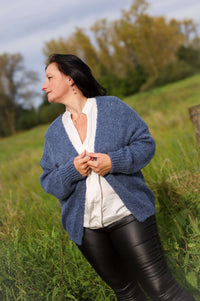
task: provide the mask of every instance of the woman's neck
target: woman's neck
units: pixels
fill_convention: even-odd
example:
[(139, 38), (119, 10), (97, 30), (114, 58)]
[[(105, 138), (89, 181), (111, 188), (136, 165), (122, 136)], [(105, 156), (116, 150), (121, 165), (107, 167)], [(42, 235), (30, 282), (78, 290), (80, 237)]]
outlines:
[(69, 101), (68, 102), (65, 106), (66, 106), (66, 110), (67, 110), (71, 113), (72, 117), (72, 120), (77, 120), (80, 116), (87, 101), (87, 98), (85, 96), (81, 95), (76, 95)]

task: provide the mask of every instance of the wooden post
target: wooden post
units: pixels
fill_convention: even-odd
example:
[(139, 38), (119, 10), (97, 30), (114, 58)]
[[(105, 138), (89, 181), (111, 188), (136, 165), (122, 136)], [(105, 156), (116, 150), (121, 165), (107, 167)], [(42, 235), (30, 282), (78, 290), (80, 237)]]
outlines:
[(196, 136), (198, 145), (200, 149), (200, 105), (196, 105), (196, 106), (191, 107), (188, 109), (189, 111), (190, 116), (193, 123)]

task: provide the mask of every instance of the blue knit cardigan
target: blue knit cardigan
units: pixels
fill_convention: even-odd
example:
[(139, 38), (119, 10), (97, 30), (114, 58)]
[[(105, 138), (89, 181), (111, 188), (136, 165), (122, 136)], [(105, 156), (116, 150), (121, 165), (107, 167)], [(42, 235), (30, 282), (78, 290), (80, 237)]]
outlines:
[[(134, 110), (118, 98), (111, 96), (96, 96), (97, 108), (97, 124), (95, 140), (95, 153), (107, 153), (111, 159), (112, 165), (110, 173), (104, 176), (109, 183), (122, 200), (126, 206), (139, 221), (143, 221), (155, 213), (155, 201), (153, 193), (145, 183), (141, 170), (153, 157), (155, 150), (155, 143), (149, 132), (147, 125), (138, 115)], [(62, 208), (62, 225), (74, 242), (80, 245), (83, 237), (83, 228), (84, 210), (86, 186), (86, 178), (81, 175), (74, 167), (73, 160), (78, 154), (71, 142), (64, 128), (62, 121), (62, 115), (60, 115), (49, 127), (45, 135), (45, 141), (44, 152), (41, 161), (41, 165), (43, 172), (40, 178), (41, 185), (46, 192), (52, 194), (60, 201)]]

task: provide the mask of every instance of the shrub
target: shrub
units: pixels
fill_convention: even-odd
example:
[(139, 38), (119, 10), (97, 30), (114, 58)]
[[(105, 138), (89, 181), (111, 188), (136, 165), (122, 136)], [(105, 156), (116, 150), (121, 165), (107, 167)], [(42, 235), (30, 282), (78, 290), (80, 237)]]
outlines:
[(57, 104), (53, 104), (49, 105), (41, 106), (38, 111), (38, 116), (40, 124), (43, 124), (52, 122), (61, 114), (65, 111), (65, 107), (63, 105)]
[(195, 68), (196, 69), (200, 69), (200, 50), (198, 49), (196, 49), (191, 46), (186, 47), (183, 45), (178, 49), (177, 54), (178, 59), (184, 61)]
[(25, 110), (21, 111), (21, 112), (19, 116), (16, 121), (16, 127), (17, 131), (20, 130), (27, 130), (37, 125), (38, 123), (38, 117), (37, 112), (33, 109), (29, 110)]
[(147, 75), (146, 75), (142, 66), (138, 64), (134, 70), (129, 69), (126, 74), (125, 79), (124, 77), (121, 84), (122, 88), (123, 96), (127, 96), (138, 92), (139, 91), (141, 86), (145, 83), (147, 79)]
[(184, 61), (180, 60), (177, 61), (169, 64), (164, 67), (161, 71), (159, 76), (155, 81), (155, 86), (160, 86), (186, 78), (196, 73), (196, 70), (190, 65)]
[(137, 65), (135, 69), (128, 69), (126, 72), (125, 76), (123, 77), (118, 76), (111, 72), (104, 66), (101, 67), (101, 74), (99, 82), (100, 81), (101, 85), (105, 87), (108, 95), (117, 95), (121, 97), (127, 96), (138, 92), (143, 83), (146, 81), (147, 77), (142, 66), (141, 65)]

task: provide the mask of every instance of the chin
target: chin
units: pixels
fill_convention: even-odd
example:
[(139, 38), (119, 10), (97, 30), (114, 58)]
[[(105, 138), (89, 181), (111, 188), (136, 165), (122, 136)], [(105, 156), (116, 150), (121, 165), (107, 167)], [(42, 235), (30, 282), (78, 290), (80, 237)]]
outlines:
[(48, 102), (50, 103), (54, 103), (56, 101), (54, 99), (50, 98), (48, 98)]

